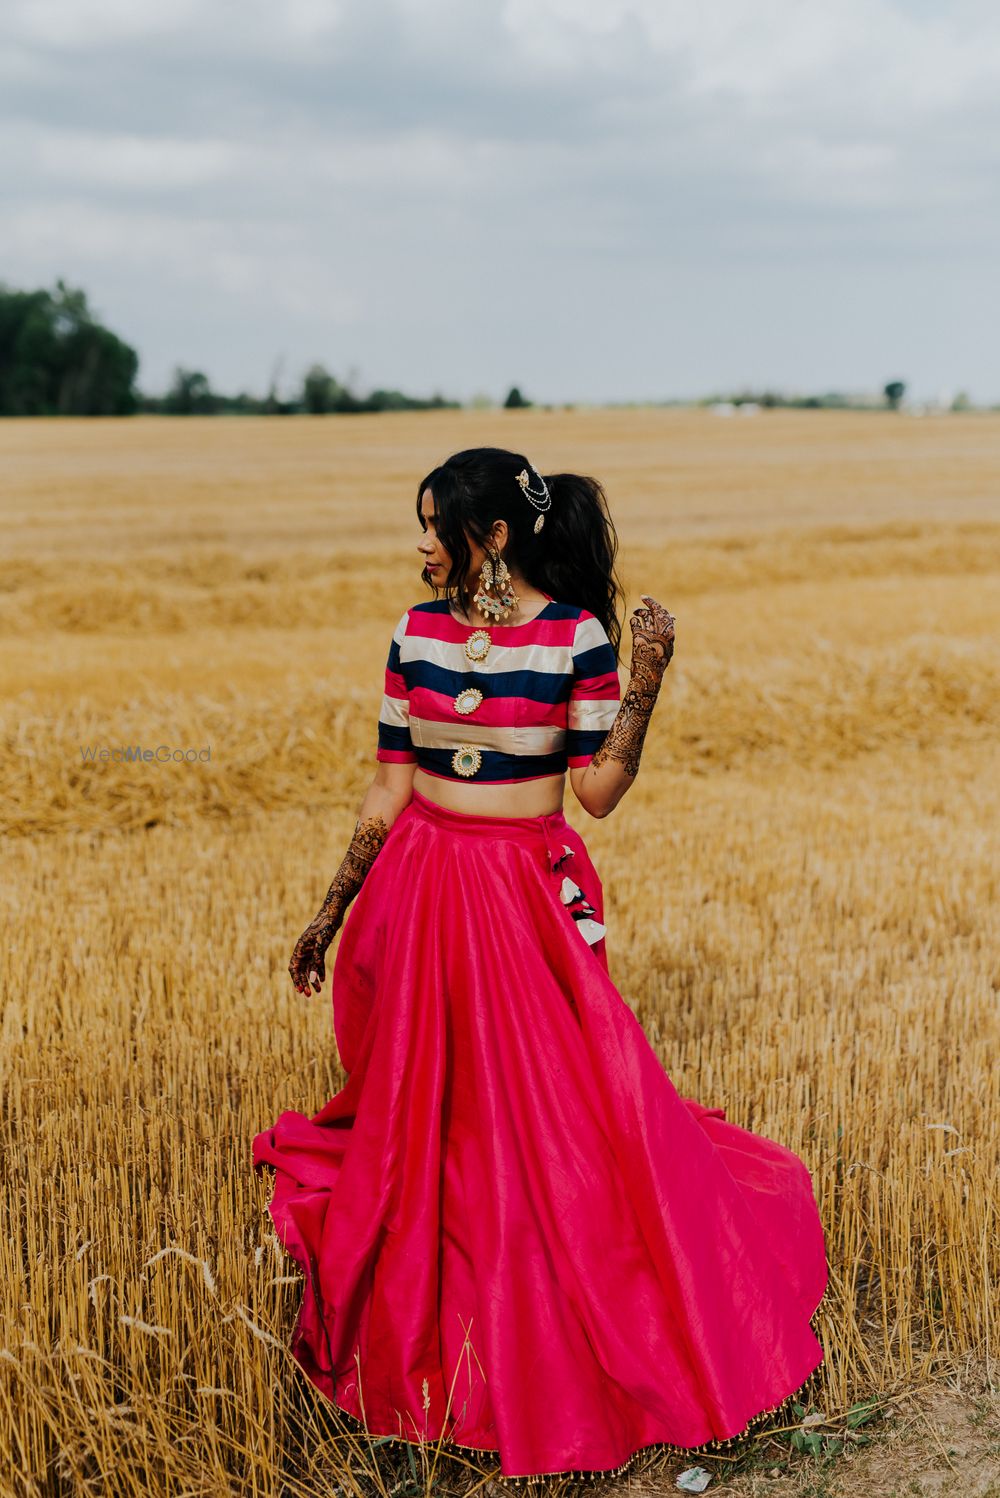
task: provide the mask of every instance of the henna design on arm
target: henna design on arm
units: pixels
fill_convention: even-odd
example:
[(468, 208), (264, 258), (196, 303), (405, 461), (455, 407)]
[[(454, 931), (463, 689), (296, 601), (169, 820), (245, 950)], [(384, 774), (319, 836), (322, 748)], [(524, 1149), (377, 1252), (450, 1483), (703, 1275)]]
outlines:
[(633, 641), (630, 680), (615, 720), (591, 761), (596, 768), (611, 760), (621, 763), (625, 774), (632, 779), (637, 775), (646, 733), (662, 682), (663, 675), (673, 655), (675, 616), (647, 595), (643, 595), (645, 606), (636, 609), (629, 620)]
[(364, 820), (357, 819), (351, 842), (335, 875), (319, 912), (297, 941), (288, 968), (296, 990), (308, 994), (310, 987), (310, 973), (316, 971), (316, 981), (312, 987), (318, 994), (325, 979), (325, 953), (342, 922), (348, 905), (360, 888), (388, 835), (388, 828), (383, 818), (376, 814)]

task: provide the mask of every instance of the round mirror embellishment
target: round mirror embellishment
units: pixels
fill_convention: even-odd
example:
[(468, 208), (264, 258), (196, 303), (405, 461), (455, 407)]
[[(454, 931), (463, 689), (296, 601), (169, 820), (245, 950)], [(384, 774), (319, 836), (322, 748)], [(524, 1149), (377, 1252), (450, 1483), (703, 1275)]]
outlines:
[(485, 660), (491, 647), (492, 641), (488, 631), (484, 629), (478, 629), (466, 638), (464, 649), (467, 657), (472, 663), (478, 663)]
[(483, 700), (483, 693), (476, 688), (465, 688), (456, 695), (453, 706), (456, 712), (463, 715), (468, 715), (475, 711)]
[(469, 777), (476, 773), (482, 764), (482, 753), (475, 745), (462, 744), (454, 753), (451, 761), (454, 772), (458, 775), (464, 777)]

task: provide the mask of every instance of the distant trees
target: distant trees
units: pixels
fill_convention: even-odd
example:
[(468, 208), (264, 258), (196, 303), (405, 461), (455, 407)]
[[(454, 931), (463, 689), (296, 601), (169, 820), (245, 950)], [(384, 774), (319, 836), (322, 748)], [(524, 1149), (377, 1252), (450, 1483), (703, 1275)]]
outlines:
[(213, 414), (218, 408), (218, 399), (211, 390), (208, 378), (200, 371), (187, 369), (179, 366), (175, 368), (171, 387), (161, 404), (161, 409), (168, 414)]
[(301, 409), (312, 414), (415, 409), (456, 408), (460, 403), (447, 400), (437, 392), (430, 399), (413, 398), (393, 389), (375, 389), (366, 397), (359, 396), (346, 384), (342, 384), (321, 363), (313, 363), (304, 376), (299, 405)]
[(308, 369), (303, 381), (300, 403), (303, 410), (312, 414), (326, 414), (334, 412), (347, 412), (370, 409), (363, 400), (354, 394), (348, 385), (342, 384), (320, 363), (314, 363)]
[[(136, 386), (139, 361), (136, 351), (94, 317), (84, 292), (59, 278), (54, 289), (18, 290), (0, 282), (0, 416), (67, 415), (123, 415), (138, 411), (182, 415), (229, 413), (264, 414), (323, 414), (461, 408), (461, 404), (436, 392), (429, 398), (412, 397), (396, 389), (379, 387), (362, 396), (355, 387), (355, 371), (340, 380), (320, 361), (307, 367), (298, 388), (279, 393), (283, 355), (275, 364), (266, 394), (224, 394), (212, 389), (208, 376), (202, 370), (176, 365), (169, 390), (163, 395), (144, 394)], [(728, 396), (712, 395), (694, 401), (672, 400), (653, 404), (860, 409), (881, 409), (880, 399), (893, 411), (901, 407), (907, 388), (903, 379), (885, 382), (880, 396), (877, 386), (852, 395), (834, 391), (810, 395), (787, 395), (771, 388), (756, 393), (748, 388)], [(513, 384), (502, 403), (504, 409), (525, 409), (534, 404)], [(975, 410), (967, 391), (959, 391), (950, 404), (954, 411)], [(470, 402), (473, 409), (493, 409), (492, 398), (478, 393)]]
[(364, 397), (334, 377), (322, 364), (314, 363), (307, 369), (300, 392), (286, 399), (278, 396), (276, 374), (265, 397), (248, 394), (226, 395), (213, 390), (204, 371), (176, 365), (169, 390), (163, 395), (144, 394), (135, 386), (140, 361), (137, 352), (95, 318), (83, 290), (69, 286), (60, 278), (53, 289), (19, 290), (0, 282), (0, 416), (69, 415), (123, 415), (139, 411), (181, 415), (228, 413), (356, 412), (460, 407), (436, 391), (429, 399), (415, 398), (393, 389), (376, 389)]
[(322, 364), (315, 363), (310, 366), (305, 375), (302, 388), (302, 404), (305, 411), (311, 414), (325, 414), (333, 410), (339, 389), (337, 382)]
[(139, 363), (137, 352), (94, 318), (83, 291), (70, 287), (60, 278), (54, 290), (19, 291), (0, 283), (0, 415), (117, 415), (134, 413), (139, 403), (135, 383)]
[(397, 390), (376, 388), (371, 393), (360, 408), (373, 411), (436, 409), (457, 409), (461, 407), (461, 402), (446, 399), (440, 392), (436, 392), (426, 399), (410, 397)]
[(202, 371), (176, 365), (170, 387), (164, 395), (139, 394), (139, 409), (144, 412), (177, 415), (202, 415), (226, 413), (248, 414), (257, 413), (267, 409), (266, 403), (259, 398), (244, 391), (234, 396), (223, 394), (212, 389), (209, 379)]
[[(716, 409), (721, 407), (736, 408), (744, 407), (769, 409), (846, 410), (869, 411), (900, 408), (907, 388), (905, 381), (895, 380), (878, 387), (850, 392), (831, 390), (810, 394), (796, 394), (784, 393), (769, 387), (758, 390), (748, 387), (736, 391), (718, 392), (691, 401), (677, 400), (657, 403), (671, 405), (684, 405), (691, 404)], [(966, 392), (960, 392), (964, 399), (968, 399)]]
[(181, 366), (175, 368), (171, 387), (165, 396), (139, 396), (141, 410), (168, 414), (198, 415), (228, 413), (282, 415), (302, 413), (317, 414), (459, 407), (460, 403), (435, 394), (428, 399), (418, 399), (394, 390), (375, 389), (367, 396), (360, 396), (330, 373), (324, 365), (318, 362), (308, 366), (299, 391), (284, 398), (278, 394), (278, 377), (273, 376), (266, 394), (262, 397), (242, 392), (236, 396), (226, 395), (212, 389), (205, 373)]

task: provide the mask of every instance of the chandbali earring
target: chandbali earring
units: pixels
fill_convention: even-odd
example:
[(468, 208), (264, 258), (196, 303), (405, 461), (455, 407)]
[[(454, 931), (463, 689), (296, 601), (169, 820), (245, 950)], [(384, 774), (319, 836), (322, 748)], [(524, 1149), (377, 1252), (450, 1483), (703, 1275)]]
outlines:
[[(487, 553), (480, 571), (480, 585), (473, 601), (485, 619), (497, 622), (501, 617), (506, 618), (519, 601), (512, 585), (510, 572), (502, 556), (497, 555), (494, 562)], [(494, 585), (498, 591), (492, 592)]]

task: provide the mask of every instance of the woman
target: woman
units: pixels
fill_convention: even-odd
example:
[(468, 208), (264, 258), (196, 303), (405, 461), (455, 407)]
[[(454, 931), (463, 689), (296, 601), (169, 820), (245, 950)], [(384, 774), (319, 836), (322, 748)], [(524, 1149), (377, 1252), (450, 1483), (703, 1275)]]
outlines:
[(601, 884), (582, 840), (561, 812), (566, 770), (579, 803), (594, 817), (606, 817), (636, 781), (647, 727), (674, 647), (674, 617), (648, 595), (631, 617), (631, 674), (623, 697), (618, 676), (616, 536), (599, 483), (570, 473), (542, 478), (522, 454), (481, 447), (457, 453), (426, 476), (416, 492), (423, 574), (435, 597), (406, 609), (392, 634), (378, 728), (377, 772), (360, 805), (354, 837), (321, 909), (297, 942), (288, 970), (298, 992), (321, 992), (327, 950), (353, 898), (333, 968), (334, 1031), (348, 1082), (313, 1118), (288, 1110), (254, 1140), (254, 1166), (276, 1168), (270, 1211), (279, 1238), (307, 1276), (291, 1350), (317, 1388), (370, 1432), (499, 1454), (502, 1475), (621, 1471), (645, 1446), (686, 1451), (733, 1439), (800, 1389), (824, 1356), (810, 1324), (828, 1282), (824, 1238), (808, 1169), (790, 1149), (725, 1121), (724, 1111), (679, 1096), (607, 968)]

